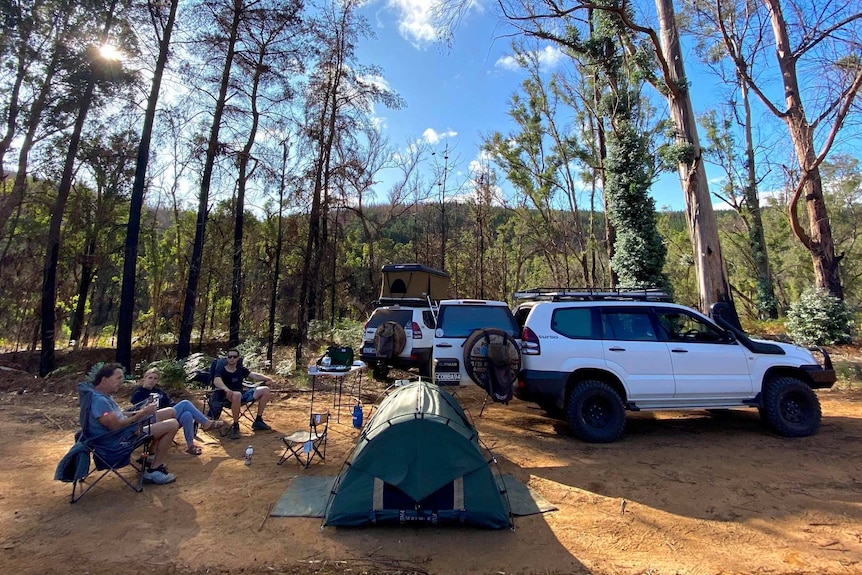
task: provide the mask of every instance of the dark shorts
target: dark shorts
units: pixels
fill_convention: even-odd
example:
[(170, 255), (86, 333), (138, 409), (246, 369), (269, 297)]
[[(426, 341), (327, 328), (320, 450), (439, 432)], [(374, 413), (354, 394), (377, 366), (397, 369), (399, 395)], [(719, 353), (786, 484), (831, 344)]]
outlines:
[(242, 391), (242, 396), (241, 403), (243, 404), (248, 403), (254, 401), (254, 396), (255, 388), (250, 388)]

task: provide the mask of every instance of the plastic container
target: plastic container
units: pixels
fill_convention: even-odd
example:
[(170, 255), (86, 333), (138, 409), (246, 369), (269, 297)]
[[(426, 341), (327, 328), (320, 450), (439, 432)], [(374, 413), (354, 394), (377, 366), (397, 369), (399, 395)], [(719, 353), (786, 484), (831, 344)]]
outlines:
[(245, 460), (244, 462), (246, 466), (251, 465), (252, 461), (253, 453), (253, 446), (249, 445), (246, 450), (245, 453)]

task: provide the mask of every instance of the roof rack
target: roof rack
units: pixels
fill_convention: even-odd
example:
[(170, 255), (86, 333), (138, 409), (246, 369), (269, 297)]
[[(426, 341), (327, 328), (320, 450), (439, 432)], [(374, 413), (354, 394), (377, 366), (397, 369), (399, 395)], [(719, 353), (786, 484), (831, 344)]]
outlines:
[(582, 300), (587, 301), (609, 300), (652, 301), (671, 302), (672, 298), (665, 290), (656, 288), (569, 288), (539, 287), (524, 290), (513, 293), (513, 300), (568, 301)]

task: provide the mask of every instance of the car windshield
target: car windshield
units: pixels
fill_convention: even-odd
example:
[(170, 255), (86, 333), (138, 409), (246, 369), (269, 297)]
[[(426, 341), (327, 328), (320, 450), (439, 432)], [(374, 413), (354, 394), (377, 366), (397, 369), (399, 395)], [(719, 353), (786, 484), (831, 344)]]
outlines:
[(441, 306), (440, 315), (437, 326), (442, 329), (445, 337), (468, 337), (475, 329), (490, 328), (497, 328), (502, 330), (513, 337), (519, 337), (519, 331), (510, 310), (504, 306), (470, 305), (460, 305), (456, 306)]
[(409, 324), (412, 320), (412, 310), (408, 309), (387, 309), (381, 308), (374, 311), (366, 326), (366, 329), (374, 329), (386, 322), (393, 321), (402, 326)]

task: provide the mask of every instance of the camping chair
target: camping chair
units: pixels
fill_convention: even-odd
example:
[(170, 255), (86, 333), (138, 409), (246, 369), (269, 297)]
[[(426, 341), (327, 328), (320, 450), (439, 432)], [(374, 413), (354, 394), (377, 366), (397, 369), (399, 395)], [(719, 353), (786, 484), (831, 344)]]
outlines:
[[(217, 372), (221, 370), (226, 363), (226, 358), (220, 358), (213, 361), (210, 366), (209, 377), (209, 384), (211, 388), (205, 392), (203, 413), (211, 419), (216, 420), (220, 418), (223, 410), (227, 409), (230, 414), (231, 403), (226, 400), (225, 393), (221, 390), (214, 387), (214, 380)], [(241, 405), (240, 414), (240, 420), (250, 427), (254, 422), (255, 416), (251, 409), (256, 403), (256, 399)], [(247, 388), (255, 388), (258, 384), (244, 381), (243, 386)], [(224, 427), (220, 432), (223, 437), (230, 431), (229, 427)], [(242, 367), (241, 359), (237, 364), (238, 367)]]
[[(114, 474), (137, 493), (143, 491), (143, 477), (152, 442), (147, 422), (138, 423), (138, 436), (128, 438), (128, 428), (123, 428), (95, 437), (90, 437), (89, 422), (89, 414), (94, 392), (92, 384), (87, 381), (78, 385), (80, 410), (79, 417), (81, 429), (76, 434), (76, 443), (61, 461), (55, 474), (55, 479), (74, 483), (70, 503), (76, 503), (102, 479), (109, 474)], [(133, 482), (120, 473), (121, 468), (132, 466), (135, 470), (137, 476)], [(141, 457), (136, 460), (132, 460), (132, 454), (140, 448), (142, 449)], [(95, 464), (95, 469), (90, 468), (91, 457)], [(99, 473), (91, 483), (87, 480)], [(84, 488), (83, 483), (89, 484)]]
[(317, 456), (321, 461), (325, 461), (325, 455), (330, 412), (311, 414), (309, 429), (299, 430), (288, 436), (281, 438), (285, 445), (285, 450), (277, 465), (282, 465), (286, 460), (295, 457), (298, 462), (302, 463), (304, 468), (308, 468), (313, 458)]

